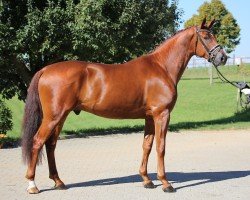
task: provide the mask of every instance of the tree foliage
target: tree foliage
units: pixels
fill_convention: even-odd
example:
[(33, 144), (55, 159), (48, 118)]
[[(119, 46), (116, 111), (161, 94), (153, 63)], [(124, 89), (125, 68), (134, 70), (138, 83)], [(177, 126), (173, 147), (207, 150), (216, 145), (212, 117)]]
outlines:
[(151, 50), (154, 46), (162, 41), (166, 37), (174, 32), (178, 26), (180, 14), (175, 1), (169, 7), (168, 1), (156, 0), (145, 0), (147, 1), (135, 0), (120, 1), (118, 0), (101, 0), (97, 1), (93, 0), (83, 0), (77, 7), (76, 31), (77, 41), (75, 44), (78, 51), (78, 55), (81, 59), (95, 61), (112, 63), (115, 62), (120, 63)]
[(65, 60), (76, 59), (88, 61), (112, 63), (121, 63), (149, 51), (166, 37), (176, 31), (180, 22), (181, 12), (177, 6), (177, 0), (170, 1), (166, 0), (97, 0), (47, 0), (43, 1), (35, 0), (2, 0), (0, 4), (0, 92), (4, 98), (10, 98), (17, 94), (21, 99), (25, 99), (27, 86), (35, 73), (43, 67), (51, 63)]
[(0, 134), (6, 134), (7, 132), (7, 131), (11, 130), (13, 126), (12, 119), (12, 114), (9, 108), (7, 108), (3, 100), (0, 97)]
[(200, 25), (203, 19), (206, 17), (207, 21), (211, 21), (214, 19), (218, 20), (214, 26), (213, 31), (217, 38), (218, 43), (222, 45), (228, 53), (232, 52), (235, 48), (240, 42), (240, 28), (236, 20), (231, 13), (227, 10), (225, 6), (221, 1), (222, 0), (211, 0), (210, 4), (207, 0), (205, 3), (200, 6), (198, 10), (198, 14), (193, 15), (190, 19), (185, 22), (185, 27), (188, 27), (194, 25)]

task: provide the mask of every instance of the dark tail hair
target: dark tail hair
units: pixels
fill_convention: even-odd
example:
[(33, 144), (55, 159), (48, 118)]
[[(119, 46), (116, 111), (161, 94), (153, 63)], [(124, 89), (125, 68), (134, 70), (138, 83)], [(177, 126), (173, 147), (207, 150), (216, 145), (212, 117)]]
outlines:
[[(40, 100), (38, 92), (38, 83), (41, 76), (43, 72), (43, 70), (39, 70), (34, 76), (31, 81), (30, 85), (28, 89), (28, 93), (25, 106), (23, 119), (22, 130), (22, 140), (21, 138), (22, 152), (23, 162), (28, 164), (30, 162), (33, 144), (33, 138), (41, 124), (42, 117), (42, 113)], [(40, 151), (39, 156), (38, 163), (40, 163), (42, 158), (41, 156), (41, 152)]]

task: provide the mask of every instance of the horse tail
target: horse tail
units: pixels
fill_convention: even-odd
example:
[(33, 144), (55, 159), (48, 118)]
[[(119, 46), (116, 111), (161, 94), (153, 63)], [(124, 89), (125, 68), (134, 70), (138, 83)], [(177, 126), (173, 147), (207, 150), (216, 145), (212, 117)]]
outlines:
[[(38, 86), (39, 80), (43, 72), (43, 70), (39, 70), (34, 76), (31, 81), (30, 85), (28, 89), (28, 93), (25, 106), (23, 119), (22, 130), (22, 140), (21, 138), (22, 152), (23, 162), (27, 164), (30, 163), (31, 159), (33, 143), (33, 138), (34, 136), (37, 132), (42, 120), (42, 113), (40, 100), (38, 90)], [(41, 161), (41, 151), (39, 154), (38, 163), (42, 162)]]

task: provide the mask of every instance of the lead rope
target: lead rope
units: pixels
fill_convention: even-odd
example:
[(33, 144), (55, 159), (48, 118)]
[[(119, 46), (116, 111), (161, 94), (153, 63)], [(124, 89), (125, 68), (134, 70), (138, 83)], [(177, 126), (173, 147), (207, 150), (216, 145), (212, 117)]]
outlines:
[(219, 71), (218, 67), (215, 67), (215, 68), (217, 72), (218, 76), (222, 82), (226, 82), (239, 89), (243, 89), (240, 87), (241, 86), (237, 84), (239, 83), (230, 81), (225, 77), (224, 77), (222, 73)]
[(240, 101), (240, 106), (243, 108), (247, 106), (250, 102), (250, 95), (246, 95), (246, 101), (243, 100), (242, 95), (242, 90), (246, 88), (250, 88), (249, 87), (245, 82), (234, 82), (230, 81), (224, 76), (223, 75), (216, 66), (215, 68), (217, 72), (218, 76), (222, 82), (225, 82), (230, 84), (238, 89), (239, 89)]

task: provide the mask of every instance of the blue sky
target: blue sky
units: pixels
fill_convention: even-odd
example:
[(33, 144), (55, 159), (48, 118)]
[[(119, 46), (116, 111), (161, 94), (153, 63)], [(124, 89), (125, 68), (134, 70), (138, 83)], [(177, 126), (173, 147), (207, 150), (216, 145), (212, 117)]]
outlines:
[[(231, 54), (235, 54), (237, 56), (245, 56), (250, 57), (250, 1), (248, 0), (222, 0), (228, 10), (232, 13), (234, 17), (237, 21), (241, 29), (240, 35), (241, 39), (240, 44), (236, 47), (235, 51)], [(203, 0), (179, 0), (179, 8), (182, 8), (184, 12), (182, 19), (185, 21), (190, 18), (191, 18), (193, 14), (197, 13), (198, 8), (206, 1)], [(180, 28), (182, 29), (183, 27), (183, 23)]]

